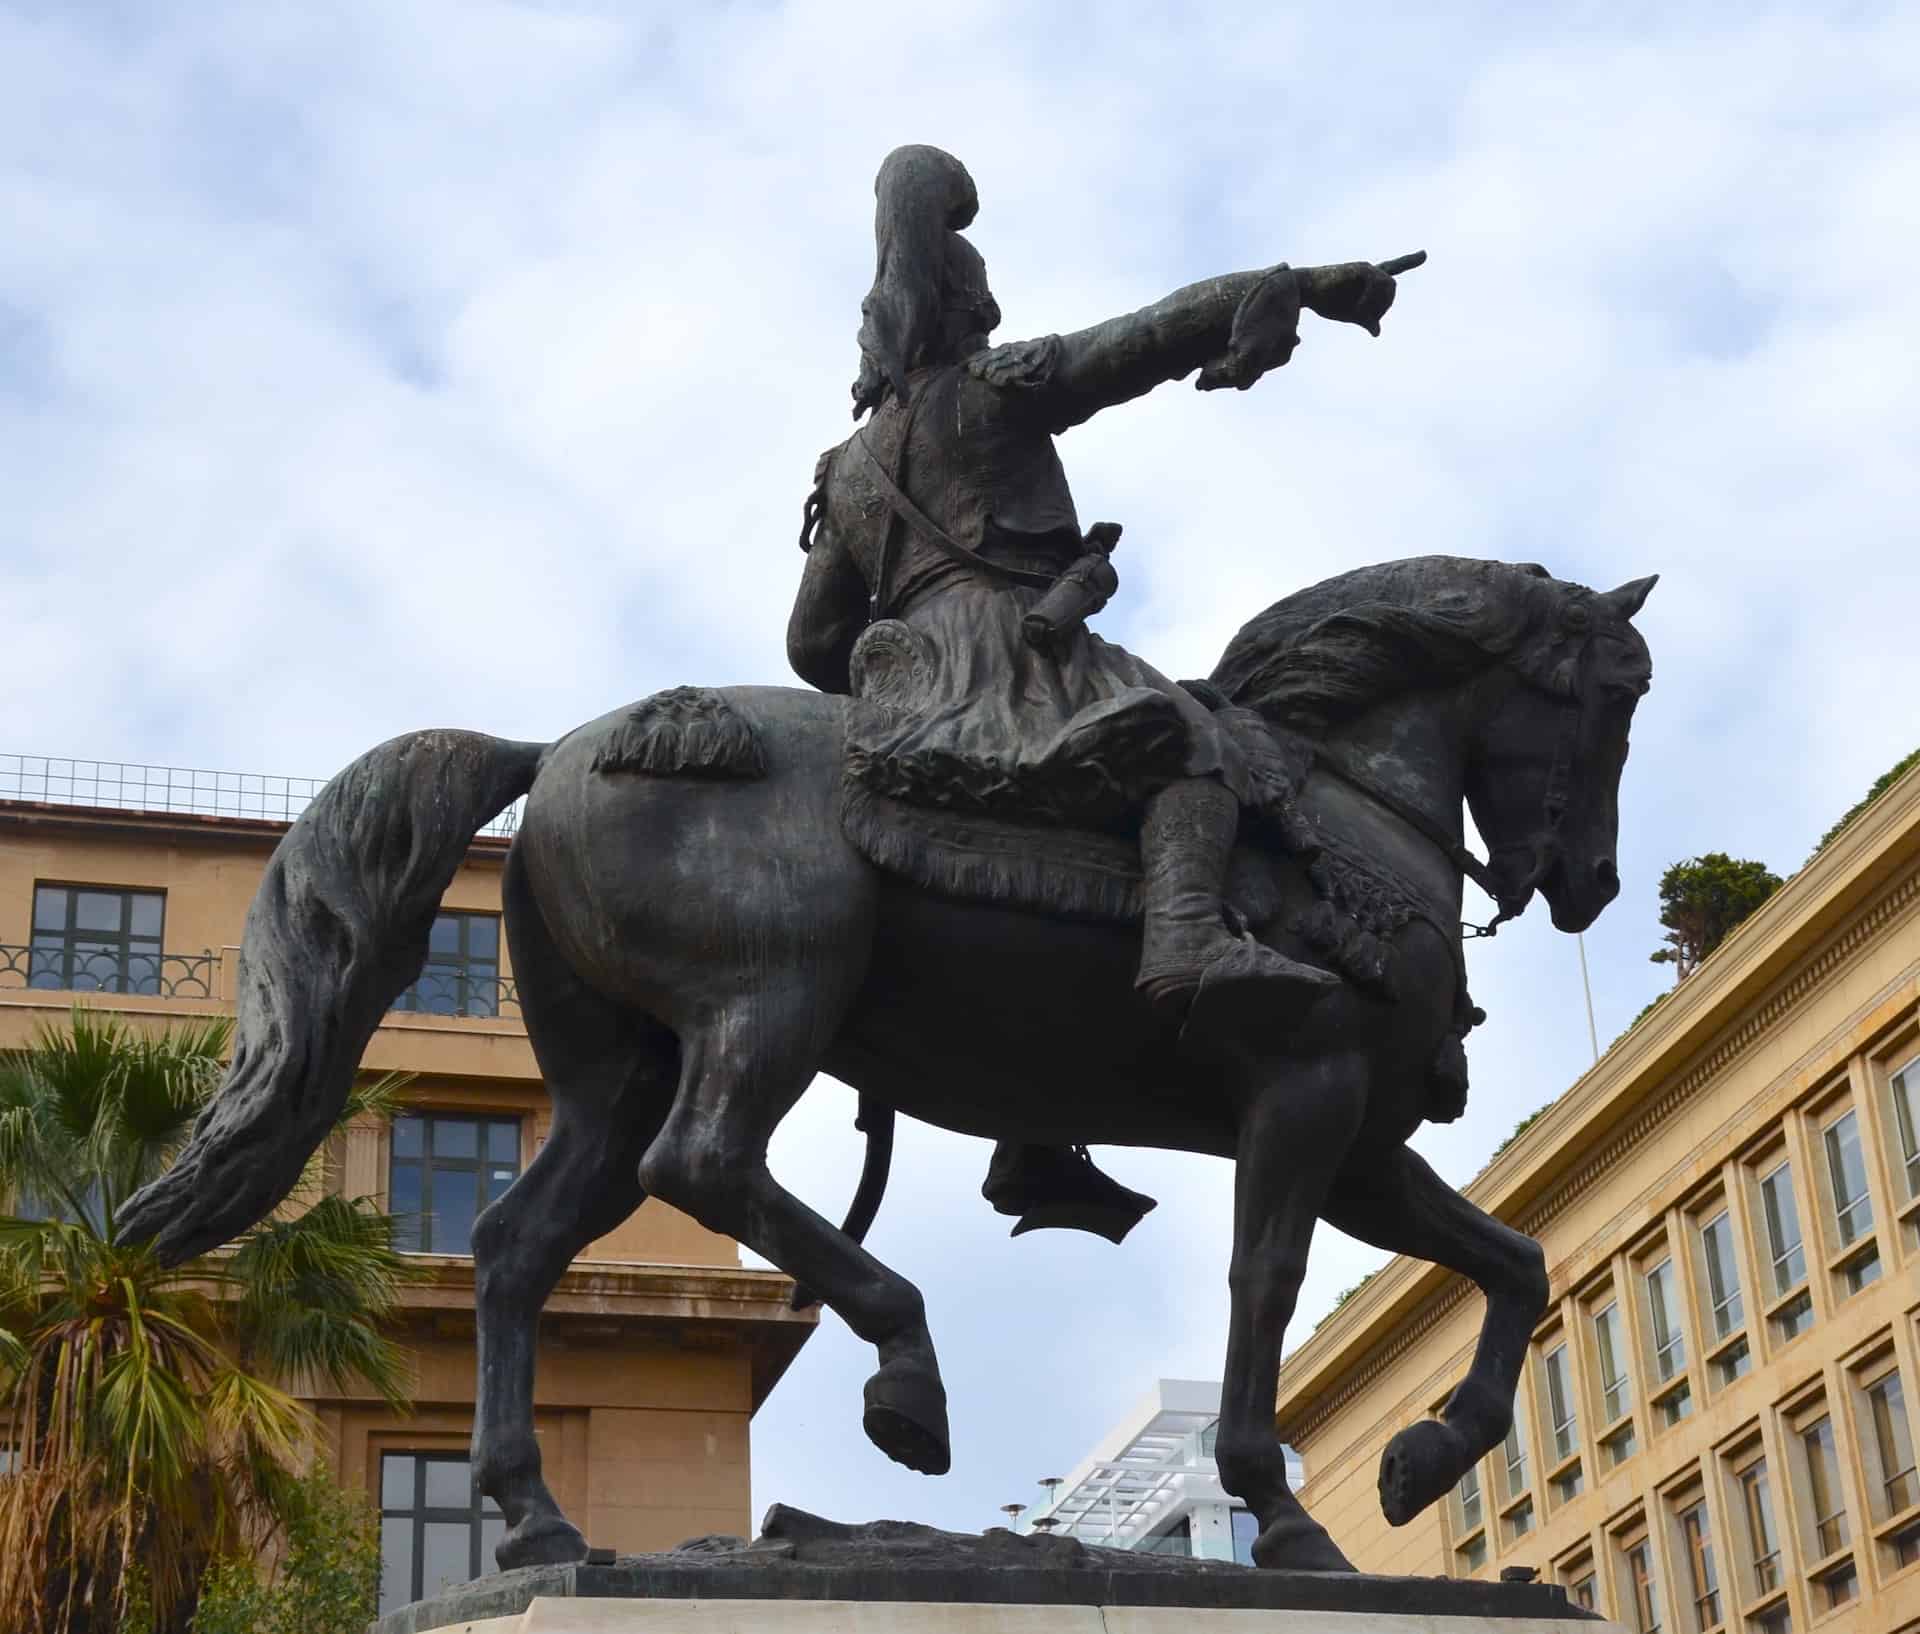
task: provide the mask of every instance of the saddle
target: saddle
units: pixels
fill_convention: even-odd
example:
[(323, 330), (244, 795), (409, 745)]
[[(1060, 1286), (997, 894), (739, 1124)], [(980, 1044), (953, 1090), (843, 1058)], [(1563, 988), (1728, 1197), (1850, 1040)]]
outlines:
[[(1137, 923), (1143, 914), (1142, 871), (1137, 835), (959, 808), (914, 803), (875, 788), (850, 767), (842, 777), (842, 825), (851, 842), (874, 865), (937, 895), (1077, 920), (1117, 924)], [(1238, 707), (1209, 682), (1186, 682), (1185, 688), (1207, 706), (1239, 747), (1249, 769), (1251, 795), (1224, 894), (1227, 908), (1249, 925), (1270, 922), (1283, 908), (1280, 879), (1253, 854), (1263, 852), (1300, 862), (1313, 886), (1314, 901), (1290, 916), (1286, 926), (1341, 975), (1384, 996), (1391, 996), (1393, 934), (1415, 917), (1439, 924), (1423, 892), (1385, 866), (1319, 829), (1293, 802), (1307, 770), (1312, 749), (1252, 710)], [(856, 653), (852, 710), (912, 708), (931, 658), (913, 632), (889, 619), (870, 626)]]

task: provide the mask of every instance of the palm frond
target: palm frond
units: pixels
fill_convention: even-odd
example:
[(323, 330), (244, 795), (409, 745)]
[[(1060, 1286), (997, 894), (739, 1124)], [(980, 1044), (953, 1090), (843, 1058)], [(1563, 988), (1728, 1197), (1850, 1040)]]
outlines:
[(392, 1404), (403, 1404), (410, 1378), (403, 1352), (380, 1332), (380, 1324), (395, 1311), (402, 1287), (420, 1274), (419, 1268), (393, 1247), (393, 1221), (363, 1201), (329, 1196), (294, 1218), (267, 1221), (243, 1238), (224, 1269), (241, 1290), (233, 1314), (242, 1349), (289, 1379), (319, 1379), (336, 1388), (357, 1384), (373, 1388)]
[(417, 1075), (409, 1072), (392, 1072), (373, 1078), (359, 1078), (350, 1090), (339, 1121), (343, 1123), (362, 1116), (389, 1118), (406, 1109), (408, 1102), (404, 1093), (413, 1083)]

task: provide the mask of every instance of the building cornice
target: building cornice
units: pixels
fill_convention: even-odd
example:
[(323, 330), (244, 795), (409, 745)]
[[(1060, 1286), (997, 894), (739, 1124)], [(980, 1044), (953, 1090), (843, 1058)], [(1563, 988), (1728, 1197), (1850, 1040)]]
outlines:
[[(650, 1334), (675, 1348), (704, 1349), (744, 1348), (751, 1365), (752, 1405), (756, 1411), (818, 1324), (818, 1309), (793, 1310), (794, 1280), (778, 1271), (721, 1266), (582, 1260), (570, 1265), (542, 1308), (542, 1333), (574, 1342), (625, 1345)], [(401, 1292), (402, 1321), (428, 1322), (465, 1338), (476, 1306), (475, 1261), (465, 1256), (410, 1255), (422, 1275)]]
[[(114, 838), (195, 842), (258, 851), (270, 851), (292, 826), (286, 821), (179, 812), (158, 812), (116, 807), (81, 806), (51, 802), (0, 800), (0, 828), (12, 827), (69, 836), (109, 836)], [(506, 836), (476, 835), (469, 845), (469, 862), (503, 862), (511, 842)]]
[[(1878, 798), (1732, 934), (1720, 948), (1489, 1163), (1463, 1193), (1481, 1208), (1531, 1235), (1543, 1228), (1859, 955), (1879, 932), (1920, 906), (1920, 768)], [(1403, 1256), (1390, 1262), (1332, 1315), (1282, 1366), (1275, 1412), (1285, 1438), (1302, 1445), (1473, 1291), (1465, 1277)]]

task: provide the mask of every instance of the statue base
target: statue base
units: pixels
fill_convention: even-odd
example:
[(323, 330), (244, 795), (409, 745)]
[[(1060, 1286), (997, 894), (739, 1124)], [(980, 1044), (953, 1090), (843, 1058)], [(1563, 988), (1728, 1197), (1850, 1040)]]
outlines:
[(1254, 1634), (1454, 1634), (1606, 1634), (1610, 1626), (1570, 1603), (1559, 1585), (1259, 1570), (1232, 1564), (1091, 1547), (1066, 1537), (1021, 1536), (999, 1529), (971, 1536), (898, 1521), (845, 1526), (776, 1504), (766, 1517), (761, 1538), (703, 1537), (668, 1553), (501, 1572), (391, 1612), (374, 1623), (370, 1634), (808, 1634)]

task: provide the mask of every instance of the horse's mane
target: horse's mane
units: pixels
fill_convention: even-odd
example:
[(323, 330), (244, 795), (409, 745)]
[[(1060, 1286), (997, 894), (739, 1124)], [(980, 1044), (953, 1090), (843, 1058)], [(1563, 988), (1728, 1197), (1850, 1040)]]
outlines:
[(1429, 555), (1376, 565), (1336, 576), (1275, 603), (1241, 628), (1209, 678), (1235, 703), (1299, 729), (1317, 733), (1400, 692), (1466, 679), (1496, 662), (1513, 658), (1573, 589), (1534, 565)]

